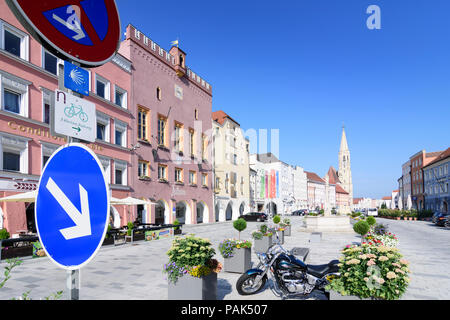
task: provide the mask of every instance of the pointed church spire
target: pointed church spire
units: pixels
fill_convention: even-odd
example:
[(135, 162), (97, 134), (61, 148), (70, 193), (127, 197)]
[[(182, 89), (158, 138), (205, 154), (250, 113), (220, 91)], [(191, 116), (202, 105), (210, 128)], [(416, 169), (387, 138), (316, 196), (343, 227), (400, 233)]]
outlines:
[(345, 126), (343, 126), (342, 131), (342, 135), (340, 148), (340, 152), (347, 151), (349, 150), (345, 131)]

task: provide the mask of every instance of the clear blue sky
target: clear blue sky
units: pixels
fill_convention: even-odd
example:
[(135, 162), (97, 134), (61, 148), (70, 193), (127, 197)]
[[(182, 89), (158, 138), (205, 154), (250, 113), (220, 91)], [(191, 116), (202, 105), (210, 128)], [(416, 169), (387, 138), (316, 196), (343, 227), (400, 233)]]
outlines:
[[(401, 166), (413, 154), (423, 149), (430, 151), (443, 150), (450, 146), (450, 1), (446, 0), (370, 0), (312, 0), (268, 1), (238, 0), (216, 1), (172, 1), (116, 0), (124, 28), (131, 23), (164, 48), (170, 50), (170, 41), (180, 38), (180, 46), (187, 54), (187, 65), (213, 85), (213, 111), (222, 109), (239, 122), (244, 129), (280, 129), (280, 159), (288, 163), (298, 165), (323, 177), (331, 164), (337, 168), (341, 129), (344, 122), (351, 154), (354, 196), (378, 198), (388, 195), (397, 187), (397, 180), (401, 175)], [(381, 30), (369, 30), (366, 26), (368, 5), (377, 4), (381, 9)]]

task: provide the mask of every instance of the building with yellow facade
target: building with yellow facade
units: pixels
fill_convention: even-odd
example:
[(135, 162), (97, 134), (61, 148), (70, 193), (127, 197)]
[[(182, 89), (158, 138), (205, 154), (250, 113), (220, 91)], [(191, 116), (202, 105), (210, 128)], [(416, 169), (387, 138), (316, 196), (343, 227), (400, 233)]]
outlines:
[(249, 202), (249, 194), (250, 190), (249, 183), (250, 176), (249, 159), (249, 141), (244, 135), (239, 123), (223, 111), (212, 112), (213, 143), (213, 149), (212, 153), (214, 157), (213, 161), (214, 175), (213, 179), (214, 187), (215, 222), (235, 220), (242, 214), (248, 213), (250, 209)]

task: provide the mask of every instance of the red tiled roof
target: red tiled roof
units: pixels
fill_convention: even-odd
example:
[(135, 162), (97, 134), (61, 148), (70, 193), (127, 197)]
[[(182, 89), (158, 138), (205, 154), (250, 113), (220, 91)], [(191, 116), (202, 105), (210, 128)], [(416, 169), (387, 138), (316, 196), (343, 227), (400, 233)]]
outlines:
[(429, 166), (433, 164), (449, 157), (450, 157), (450, 148), (448, 148), (448, 149), (440, 153), (435, 159), (428, 163), (425, 167)]
[(239, 125), (239, 123), (232, 118), (227, 114), (224, 111), (220, 110), (221, 111), (216, 111), (212, 113), (212, 119), (222, 125), (226, 121), (224, 120), (229, 119), (231, 120), (237, 124)]
[(383, 197), (382, 200), (392, 200), (392, 196), (387, 196), (389, 197)]
[(345, 191), (341, 186), (337, 184), (336, 187), (336, 193), (347, 194), (349, 194), (349, 192)]
[(340, 183), (340, 181), (338, 177), (337, 173), (333, 166), (332, 165), (329, 169), (328, 173), (329, 179), (329, 183), (331, 184), (335, 184)]
[(307, 179), (310, 180), (322, 183), (327, 183), (324, 180), (319, 177), (316, 173), (310, 172), (305, 171), (305, 172), (307, 175)]
[(353, 198), (353, 204), (358, 204), (360, 200), (364, 199), (362, 198)]

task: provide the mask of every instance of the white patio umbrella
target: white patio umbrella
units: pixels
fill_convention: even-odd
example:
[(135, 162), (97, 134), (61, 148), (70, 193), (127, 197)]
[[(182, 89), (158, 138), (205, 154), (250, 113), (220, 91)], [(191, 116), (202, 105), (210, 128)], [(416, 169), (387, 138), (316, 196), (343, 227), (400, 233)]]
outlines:
[(411, 195), (408, 195), (407, 201), (407, 205), (406, 209), (409, 210), (411, 210), (412, 206), (412, 202)]
[(33, 191), (24, 193), (20, 193), (15, 195), (9, 196), (2, 198), (0, 198), (0, 202), (35, 202), (35, 201), (37, 194), (37, 190)]
[[(27, 192), (5, 197), (4, 198), (0, 198), (0, 202), (35, 202), (36, 200), (37, 194), (37, 190), (29, 192)], [(124, 199), (117, 199), (119, 198), (110, 197), (110, 204), (113, 205), (141, 205), (154, 204), (154, 202), (136, 199), (136, 198), (129, 197)]]
[(400, 210), (404, 209), (403, 208), (402, 197), (399, 197), (398, 204), (399, 211)]
[(113, 205), (142, 205), (155, 204), (155, 202), (144, 200), (137, 199), (135, 198), (129, 197), (122, 199), (111, 197), (110, 199), (110, 203)]

